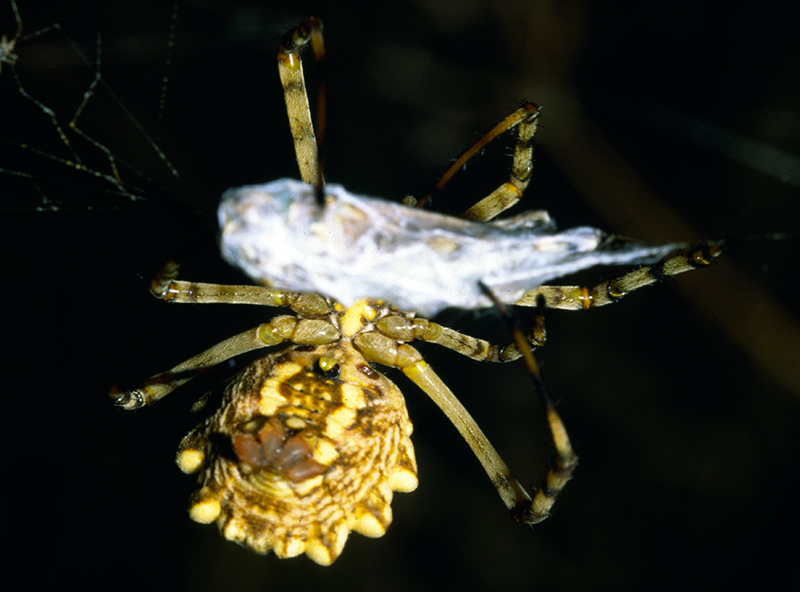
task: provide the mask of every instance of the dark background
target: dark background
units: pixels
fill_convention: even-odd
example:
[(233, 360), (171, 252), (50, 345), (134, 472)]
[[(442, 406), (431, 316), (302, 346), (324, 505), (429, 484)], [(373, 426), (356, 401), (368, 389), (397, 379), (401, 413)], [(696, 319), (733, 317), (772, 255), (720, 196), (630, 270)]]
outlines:
[[(18, 42), (18, 72), (26, 90), (68, 122), (94, 76), (79, 56), (94, 64), (99, 31), (103, 77), (120, 102), (101, 87), (80, 118), (79, 128), (133, 166), (121, 175), (141, 200), (115, 195), (111, 184), (19, 147), (22, 142), (61, 158), (71, 158), (46, 114), (20, 96), (8, 66), (0, 73), (2, 168), (31, 176), (0, 174), (3, 297), (2, 336), (4, 563), (32, 583), (76, 583), (86, 588), (266, 590), (315, 586), (325, 590), (419, 590), (471, 584), (476, 589), (630, 590), (690, 587), (712, 589), (797, 584), (800, 345), (796, 307), (797, 238), (740, 240), (714, 267), (644, 290), (615, 306), (583, 313), (552, 312), (548, 317), (549, 341), (538, 356), (582, 463), (548, 520), (532, 530), (513, 522), (457, 432), (422, 393), (392, 372), (407, 395), (420, 471), (420, 489), (394, 497), (395, 521), (381, 540), (353, 535), (336, 564), (323, 569), (303, 557), (284, 561), (252, 554), (188, 519), (185, 506), (194, 481), (178, 472), (172, 460), (180, 438), (194, 423), (190, 402), (221, 375), (136, 414), (115, 410), (105, 396), (111, 385), (136, 382), (262, 320), (271, 312), (244, 307), (168, 306), (149, 296), (146, 283), (169, 257), (179, 258), (184, 277), (201, 281), (242, 282), (216, 255), (213, 211), (223, 189), (297, 174), (274, 59), (278, 36), (308, 13), (325, 19), (330, 96), (327, 177), (355, 191), (394, 199), (427, 192), (450, 159), (525, 99), (544, 104), (534, 176), (524, 207), (549, 209), (561, 225), (591, 224), (647, 240), (699, 240), (798, 232), (800, 50), (795, 19), (769, 2), (740, 7), (691, 2), (396, 2), (386, 5), (185, 1), (180, 6), (165, 109), (158, 115), (172, 9), (162, 2), (18, 2), (27, 35), (57, 21), (74, 46), (55, 30)], [(466, 405), (522, 481), (536, 487), (546, 470), (550, 449), (539, 404), (520, 365), (487, 367), (427, 346), (428, 359)], [(506, 178), (512, 138), (493, 145), (435, 205), (458, 212)], [(504, 328), (492, 314), (445, 313), (441, 320), (469, 333), (505, 342)], [(176, 182), (121, 108), (123, 104), (181, 172)], [(70, 134), (75, 150), (94, 171), (109, 172), (106, 155)], [(14, 34), (13, 11), (6, 0), (0, 3), (0, 32)]]

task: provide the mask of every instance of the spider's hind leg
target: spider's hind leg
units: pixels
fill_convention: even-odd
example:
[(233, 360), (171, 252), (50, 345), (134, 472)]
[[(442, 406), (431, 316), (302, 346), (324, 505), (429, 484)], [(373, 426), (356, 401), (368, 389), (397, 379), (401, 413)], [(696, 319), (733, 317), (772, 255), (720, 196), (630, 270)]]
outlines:
[[(536, 390), (544, 402), (548, 423), (555, 448), (555, 456), (546, 477), (545, 485), (538, 490), (532, 500), (520, 500), (512, 512), (515, 519), (525, 524), (535, 524), (545, 519), (559, 494), (571, 477), (578, 463), (578, 457), (574, 452), (564, 425), (549, 396), (540, 372), (538, 363), (531, 349), (528, 339), (521, 329), (517, 320), (508, 309), (482, 282), (479, 287), (493, 303), (508, 325), (517, 347), (520, 352)], [(537, 312), (537, 325), (543, 326), (545, 302), (541, 296), (536, 300)]]
[[(556, 461), (547, 476), (546, 483), (532, 498), (516, 478), (478, 425), (448, 386), (441, 379), (416, 349), (406, 342), (412, 339), (418, 339), (442, 345), (474, 359), (484, 361), (505, 362), (520, 356), (533, 359), (530, 343), (544, 338), (542, 323), (528, 336), (517, 330), (514, 345), (501, 348), (423, 320), (414, 318), (408, 335), (401, 335), (402, 322), (387, 324), (375, 323), (378, 330), (359, 333), (352, 342), (368, 361), (399, 369), (431, 398), (456, 428), (475, 454), (507, 508), (518, 521), (529, 524), (537, 523), (547, 517), (556, 497), (569, 479), (577, 463), (577, 458), (572, 450), (566, 431), (557, 413), (546, 397), (547, 417), (556, 449)], [(410, 331), (412, 325), (419, 329), (419, 335)], [(534, 360), (533, 375), (539, 380)], [(502, 350), (507, 350), (508, 355), (502, 355)]]

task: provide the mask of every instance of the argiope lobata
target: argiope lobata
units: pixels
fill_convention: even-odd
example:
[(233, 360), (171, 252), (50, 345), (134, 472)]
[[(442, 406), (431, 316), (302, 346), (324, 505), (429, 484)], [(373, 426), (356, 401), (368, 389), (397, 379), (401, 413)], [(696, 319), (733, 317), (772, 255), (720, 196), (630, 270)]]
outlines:
[[(612, 240), (593, 228), (578, 228), (557, 233), (546, 212), (531, 212), (502, 222), (493, 219), (520, 200), (532, 170), (532, 141), (539, 114), (538, 107), (528, 102), (500, 123), (448, 169), (435, 188), (440, 189), (465, 161), (505, 130), (518, 130), (510, 180), (468, 210), (465, 219), (450, 218), (419, 208), (351, 195), (339, 186), (324, 185), (299, 53), (310, 42), (318, 61), (324, 56), (321, 21), (308, 19), (280, 40), (278, 62), (302, 183), (286, 180), (228, 191), (220, 207), (223, 256), (266, 286), (226, 286), (177, 280), (177, 265), (169, 265), (150, 287), (155, 296), (169, 302), (248, 304), (288, 308), (292, 311), (229, 339), (150, 379), (139, 389), (111, 392), (118, 406), (132, 410), (158, 401), (204, 369), (255, 349), (284, 345), (254, 362), (227, 383), (220, 408), (183, 439), (176, 460), (182, 471), (199, 474), (200, 488), (191, 499), (190, 516), (200, 523), (216, 522), (224, 537), (262, 553), (270, 551), (283, 558), (306, 554), (319, 564), (331, 564), (341, 553), (351, 530), (372, 537), (383, 535), (392, 519), (391, 502), (394, 491), (412, 492), (417, 486), (416, 462), (410, 436), (412, 428), (400, 390), (372, 365), (398, 368), (440, 407), (468, 443), (514, 518), (531, 525), (544, 519), (578, 463), (560, 418), (545, 396), (547, 416), (556, 455), (544, 486), (529, 496), (462, 404), (410, 343), (415, 339), (435, 343), (478, 361), (507, 362), (525, 356), (536, 374), (528, 349), (544, 343), (543, 326), (538, 322), (528, 337), (502, 347), (443, 326), (416, 314), (431, 315), (447, 305), (469, 308), (489, 305), (488, 293), (498, 293), (499, 301), (531, 306), (538, 302), (557, 308), (578, 309), (607, 304), (663, 277), (710, 264), (722, 247), (675, 251), (676, 245), (650, 247), (629, 241)], [(666, 255), (661, 261), (591, 288), (542, 285), (544, 281), (599, 264), (637, 263)]]

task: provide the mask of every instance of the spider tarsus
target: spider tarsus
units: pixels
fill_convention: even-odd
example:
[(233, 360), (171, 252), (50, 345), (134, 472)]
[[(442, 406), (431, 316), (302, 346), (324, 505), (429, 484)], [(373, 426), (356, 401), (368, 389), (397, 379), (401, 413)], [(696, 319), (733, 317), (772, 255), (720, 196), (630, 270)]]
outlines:
[(174, 287), (173, 280), (177, 279), (179, 268), (179, 264), (171, 259), (163, 267), (152, 281), (150, 285), (150, 291), (152, 295), (159, 299), (167, 301), (174, 297), (176, 289)]
[(532, 526), (543, 521), (549, 517), (549, 512), (543, 514), (539, 514), (534, 511), (532, 502), (528, 500), (524, 503), (520, 504), (511, 510), (510, 514), (514, 520), (522, 524)]
[(109, 396), (115, 406), (128, 410), (135, 410), (144, 407), (148, 404), (148, 398), (145, 394), (142, 389), (136, 389), (124, 391), (115, 385), (110, 391)]
[(693, 250), (687, 258), (688, 263), (694, 267), (708, 267), (714, 263), (716, 258), (728, 249), (727, 242), (722, 240), (705, 244)]
[[(521, 499), (510, 511), (514, 520), (523, 524), (532, 525), (540, 523), (550, 516), (550, 511), (560, 493), (570, 479), (578, 463), (578, 459), (567, 442), (567, 450), (560, 450), (553, 461), (545, 483), (532, 499)], [(554, 435), (558, 449), (560, 440)]]

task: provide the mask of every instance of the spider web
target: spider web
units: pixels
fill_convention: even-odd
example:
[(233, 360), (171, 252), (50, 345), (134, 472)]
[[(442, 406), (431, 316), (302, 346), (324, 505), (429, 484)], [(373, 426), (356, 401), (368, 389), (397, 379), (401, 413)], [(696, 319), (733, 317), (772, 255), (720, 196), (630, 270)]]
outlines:
[[(58, 21), (30, 31), (16, 2), (11, 0), (10, 8), (21, 28), (15, 35), (9, 35), (0, 82), (4, 116), (0, 160), (0, 170), (6, 190), (0, 208), (7, 211), (22, 210), (46, 211), (116, 209), (133, 202), (163, 199), (157, 188), (179, 180), (178, 172), (154, 138), (114, 92), (103, 71), (106, 49), (112, 55), (111, 66), (119, 58), (121, 46), (104, 42), (101, 33), (72, 37)], [(164, 108), (166, 81), (162, 87), (159, 108)]]

